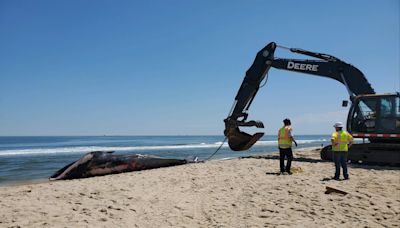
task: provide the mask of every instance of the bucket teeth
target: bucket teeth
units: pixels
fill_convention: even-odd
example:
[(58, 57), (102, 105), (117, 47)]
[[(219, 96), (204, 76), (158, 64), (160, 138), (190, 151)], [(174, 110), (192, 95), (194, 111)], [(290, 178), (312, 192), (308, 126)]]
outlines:
[(246, 122), (244, 121), (238, 121), (228, 118), (224, 120), (225, 124), (225, 128), (224, 135), (227, 137), (229, 146), (233, 151), (241, 151), (250, 149), (264, 134), (265, 133), (256, 133), (253, 135), (248, 134), (244, 132), (240, 131), (239, 126), (246, 127), (250, 127), (254, 126), (258, 128), (264, 128), (264, 124), (260, 121), (254, 121), (254, 120)]
[(265, 133), (256, 133), (253, 135), (248, 134), (237, 129), (233, 132), (230, 132), (229, 136), (228, 134), (228, 143), (230, 148), (234, 151), (240, 151), (247, 150), (253, 146), (264, 134)]

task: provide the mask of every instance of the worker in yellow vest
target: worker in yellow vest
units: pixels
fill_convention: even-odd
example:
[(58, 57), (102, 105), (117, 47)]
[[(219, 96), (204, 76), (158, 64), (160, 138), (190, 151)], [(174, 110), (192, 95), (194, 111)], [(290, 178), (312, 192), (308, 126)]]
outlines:
[(349, 180), (349, 176), (347, 166), (348, 148), (350, 148), (353, 142), (353, 138), (351, 134), (344, 130), (343, 129), (343, 124), (340, 122), (334, 123), (334, 127), (336, 131), (332, 134), (331, 143), (332, 141), (333, 160), (335, 164), (335, 174), (333, 179), (338, 180), (339, 180), (340, 172), (340, 167), (342, 167), (343, 171), (343, 175), (345, 180)]
[[(286, 173), (290, 175), (292, 174), (290, 170), (291, 166), (291, 163), (293, 159), (292, 144), (292, 142), (294, 142), (297, 148), (297, 143), (293, 137), (292, 134), (291, 122), (288, 118), (283, 120), (284, 126), (278, 130), (278, 142), (280, 154), (280, 174), (286, 174)], [(285, 156), (287, 159), (287, 163), (285, 168), (284, 164)]]

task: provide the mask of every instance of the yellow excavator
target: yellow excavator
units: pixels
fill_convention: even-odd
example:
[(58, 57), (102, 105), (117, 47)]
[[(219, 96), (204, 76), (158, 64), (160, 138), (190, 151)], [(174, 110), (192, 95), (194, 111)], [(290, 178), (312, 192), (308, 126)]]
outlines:
[[(224, 135), (227, 137), (229, 146), (233, 151), (249, 150), (265, 133), (259, 132), (251, 135), (241, 131), (240, 127), (251, 127), (264, 128), (264, 124), (260, 121), (247, 121), (249, 108), (259, 89), (261, 84), (268, 74), (271, 67), (278, 69), (331, 78), (343, 84), (346, 88), (350, 97), (351, 104), (347, 120), (347, 130), (356, 138), (363, 138), (362, 143), (353, 144), (349, 152), (348, 159), (353, 162), (364, 163), (400, 165), (400, 92), (380, 94), (376, 94), (374, 90), (361, 71), (355, 67), (331, 55), (303, 50), (303, 49), (283, 47), (271, 42), (258, 52), (252, 65), (246, 72), (244, 79), (236, 95), (234, 103), (228, 116), (224, 121), (225, 125)], [(276, 48), (284, 48), (291, 52), (316, 58), (311, 60), (303, 59), (294, 59), (276, 58), (274, 55)], [(326, 146), (321, 151), (321, 158), (325, 160), (332, 160), (331, 146)], [(348, 101), (343, 101), (343, 106), (347, 106)]]

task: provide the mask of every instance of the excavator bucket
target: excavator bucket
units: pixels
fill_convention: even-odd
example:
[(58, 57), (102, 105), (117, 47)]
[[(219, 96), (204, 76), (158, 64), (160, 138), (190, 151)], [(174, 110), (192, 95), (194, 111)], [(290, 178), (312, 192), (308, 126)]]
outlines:
[(240, 151), (247, 150), (253, 146), (264, 134), (265, 133), (256, 133), (253, 135), (248, 134), (239, 130), (239, 128), (234, 129), (236, 130), (231, 130), (227, 136), (228, 140), (229, 147), (234, 151)]

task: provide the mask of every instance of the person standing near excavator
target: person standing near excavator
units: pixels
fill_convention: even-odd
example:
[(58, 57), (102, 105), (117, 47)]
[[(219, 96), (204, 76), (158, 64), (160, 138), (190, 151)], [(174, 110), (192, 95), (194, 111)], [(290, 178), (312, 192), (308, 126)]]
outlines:
[[(292, 144), (292, 142), (294, 142), (297, 148), (297, 143), (293, 137), (292, 134), (291, 121), (287, 118), (283, 120), (284, 126), (278, 130), (278, 140), (280, 155), (280, 174), (285, 174), (285, 172), (290, 175), (292, 174), (290, 170), (291, 166), (291, 163), (293, 159)], [(285, 156), (287, 159), (287, 163), (285, 168), (284, 164)]]
[(339, 180), (340, 172), (340, 166), (341, 168), (342, 166), (344, 179), (348, 181), (349, 177), (347, 166), (348, 148), (352, 146), (353, 138), (351, 134), (344, 130), (342, 130), (343, 126), (342, 122), (338, 122), (334, 124), (335, 131), (332, 135), (331, 142), (332, 142), (333, 160), (335, 164), (335, 174), (333, 179), (338, 180)]

